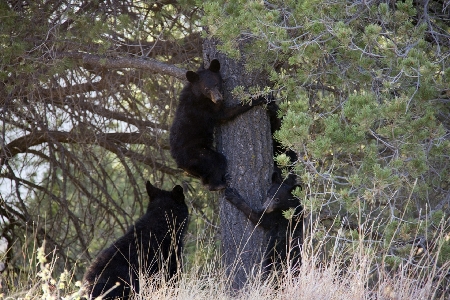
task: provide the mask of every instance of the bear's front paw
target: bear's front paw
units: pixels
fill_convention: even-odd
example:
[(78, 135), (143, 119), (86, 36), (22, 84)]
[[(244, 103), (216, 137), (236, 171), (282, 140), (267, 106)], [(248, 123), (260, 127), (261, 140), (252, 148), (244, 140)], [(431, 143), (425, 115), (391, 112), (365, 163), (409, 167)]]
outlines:
[(264, 104), (268, 103), (267, 102), (266, 99), (262, 96), (261, 96), (257, 98), (252, 100), (251, 105), (252, 106), (258, 106)]
[(257, 98), (252, 100), (252, 106), (255, 106), (265, 104), (269, 104), (275, 101), (275, 99), (271, 92), (270, 94), (266, 95), (262, 95), (258, 97)]

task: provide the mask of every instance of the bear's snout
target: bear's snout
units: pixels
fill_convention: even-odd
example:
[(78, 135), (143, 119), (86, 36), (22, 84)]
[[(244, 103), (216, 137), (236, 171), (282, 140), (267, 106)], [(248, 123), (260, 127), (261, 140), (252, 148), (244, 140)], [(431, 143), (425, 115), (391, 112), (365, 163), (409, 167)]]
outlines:
[(219, 102), (223, 101), (223, 97), (221, 93), (217, 90), (212, 90), (210, 96), (211, 100), (215, 103), (221, 103)]
[(274, 201), (274, 199), (270, 197), (267, 197), (265, 202), (263, 204), (263, 208), (266, 214), (267, 213), (271, 213), (274, 209), (273, 205)]

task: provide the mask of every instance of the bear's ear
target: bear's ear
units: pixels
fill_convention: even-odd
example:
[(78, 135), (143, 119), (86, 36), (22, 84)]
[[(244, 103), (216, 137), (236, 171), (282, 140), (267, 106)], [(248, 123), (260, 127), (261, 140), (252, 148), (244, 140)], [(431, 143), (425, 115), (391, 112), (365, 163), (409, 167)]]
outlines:
[(210, 64), (209, 69), (210, 71), (215, 72), (216, 72), (216, 73), (220, 71), (220, 63), (217, 59), (213, 59)]
[(273, 171), (272, 178), (272, 183), (282, 184), (280, 183), (282, 183), (282, 179), (279, 173), (275, 171), (274, 173)]
[(156, 193), (159, 189), (153, 186), (150, 182), (151, 181), (147, 181), (146, 183), (146, 187), (147, 193), (151, 199), (152, 198), (153, 198)]
[(185, 197), (184, 196), (183, 189), (180, 185), (176, 185), (173, 189), (172, 192), (172, 196), (173, 196), (175, 200), (182, 201), (183, 201)]
[(199, 80), (199, 76), (196, 72), (192, 71), (187, 71), (186, 73), (186, 77), (189, 82), (193, 83)]

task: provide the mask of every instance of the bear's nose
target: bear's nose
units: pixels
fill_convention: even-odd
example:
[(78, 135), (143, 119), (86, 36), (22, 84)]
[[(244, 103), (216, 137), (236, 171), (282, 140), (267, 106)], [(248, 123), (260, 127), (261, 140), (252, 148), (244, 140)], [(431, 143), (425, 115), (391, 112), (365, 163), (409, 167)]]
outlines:
[(211, 99), (214, 103), (218, 103), (222, 101), (223, 101), (223, 97), (221, 93), (217, 91), (211, 91)]

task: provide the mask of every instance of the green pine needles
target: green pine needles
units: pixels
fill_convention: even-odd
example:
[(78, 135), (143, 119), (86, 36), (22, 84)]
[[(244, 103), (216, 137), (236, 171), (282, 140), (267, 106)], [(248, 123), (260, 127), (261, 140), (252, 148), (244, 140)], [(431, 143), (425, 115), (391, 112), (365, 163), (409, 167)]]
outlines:
[[(440, 231), (448, 231), (449, 201), (448, 197), (450, 161), (448, 155), (450, 149), (448, 121), (443, 122), (443, 116), (448, 115), (449, 59), (449, 42), (450, 23), (438, 11), (449, 11), (438, 1), (430, 1), (427, 7), (409, 0), (402, 2), (377, 1), (370, 4), (350, 1), (226, 1), (205, 4), (203, 22), (209, 26), (210, 35), (221, 40), (221, 49), (234, 58), (245, 57), (248, 69), (260, 68), (267, 71), (273, 84), (272, 88), (282, 102), (283, 123), (275, 138), (299, 154), (295, 169), (304, 186), (301, 196), (306, 210), (312, 212), (311, 218), (320, 222), (333, 216), (332, 228), (358, 229), (363, 239), (377, 239), (389, 249), (395, 240), (410, 241), (420, 234), (431, 246), (433, 234), (442, 246), (441, 255), (448, 255), (448, 242), (444, 242), (445, 234), (435, 235)], [(442, 214), (440, 226), (422, 225), (425, 219), (433, 219), (436, 213)], [(414, 224), (415, 229), (402, 230), (408, 224)], [(282, 156), (275, 159), (283, 165), (284, 160)], [(327, 218), (323, 217), (325, 211), (330, 212)], [(345, 217), (347, 223), (340, 222)]]

